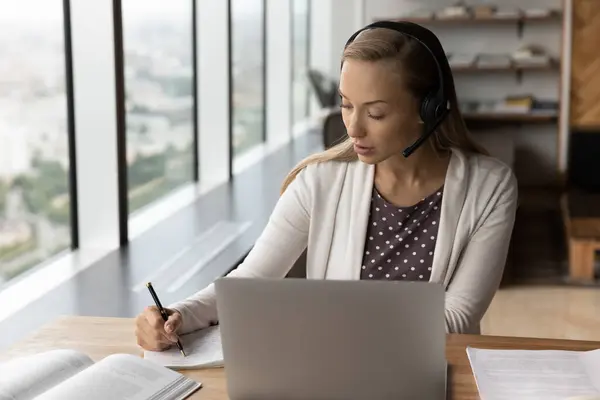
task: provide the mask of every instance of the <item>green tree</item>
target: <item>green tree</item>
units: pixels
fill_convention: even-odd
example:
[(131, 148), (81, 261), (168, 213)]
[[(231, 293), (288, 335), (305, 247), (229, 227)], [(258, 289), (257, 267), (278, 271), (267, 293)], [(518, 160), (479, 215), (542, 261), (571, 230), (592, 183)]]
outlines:
[(156, 155), (144, 156), (138, 156), (128, 169), (128, 179), (129, 187), (131, 188), (139, 186), (165, 175), (165, 154), (154, 154)]
[(50, 207), (48, 211), (48, 218), (52, 221), (56, 223), (64, 225), (68, 225), (70, 220), (70, 209), (69, 202), (65, 202), (65, 203), (57, 207)]
[(46, 208), (48, 200), (46, 195), (36, 184), (37, 180), (35, 177), (28, 175), (18, 175), (13, 182), (13, 187), (20, 188), (22, 191), (25, 204), (28, 210), (33, 214), (42, 214)]
[(40, 161), (38, 165), (38, 183), (47, 194), (50, 199), (60, 195), (68, 194), (68, 171), (62, 167), (62, 165), (57, 161)]
[(58, 161), (47, 161), (36, 157), (33, 161), (33, 173), (16, 177), (13, 182), (13, 187), (21, 188), (27, 208), (31, 213), (38, 215), (42, 214), (47, 216), (50, 211), (52, 200), (58, 196), (67, 194), (69, 189), (68, 184), (68, 172)]

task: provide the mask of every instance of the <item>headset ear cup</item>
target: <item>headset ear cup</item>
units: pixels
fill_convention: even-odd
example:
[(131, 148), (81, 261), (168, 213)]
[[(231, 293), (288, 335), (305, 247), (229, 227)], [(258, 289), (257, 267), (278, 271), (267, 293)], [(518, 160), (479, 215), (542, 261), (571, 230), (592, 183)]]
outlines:
[(443, 101), (443, 100), (439, 101), (436, 107), (435, 114), (436, 112), (436, 119), (442, 119), (446, 117), (449, 113), (449, 104), (447, 101)]
[(431, 115), (429, 111), (429, 106), (431, 98), (428, 94), (421, 102), (420, 117), (424, 124), (427, 125), (430, 120), (431, 122)]
[(441, 111), (441, 107), (440, 102), (434, 95), (430, 94), (423, 99), (421, 106), (420, 117), (427, 127), (428, 126), (434, 123), (439, 117), (438, 110)]

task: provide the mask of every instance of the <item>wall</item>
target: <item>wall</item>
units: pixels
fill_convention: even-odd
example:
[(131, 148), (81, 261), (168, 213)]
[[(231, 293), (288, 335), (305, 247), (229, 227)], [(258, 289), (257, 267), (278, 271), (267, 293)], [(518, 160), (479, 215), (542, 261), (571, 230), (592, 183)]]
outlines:
[[(317, 68), (336, 78), (339, 71), (339, 58), (345, 41), (355, 30), (377, 18), (397, 18), (416, 9), (437, 9), (456, 2), (451, 0), (313, 0), (312, 41), (311, 55), (313, 68)], [(558, 164), (558, 124), (505, 127), (482, 131), (473, 131), (477, 139), (489, 148), (492, 153), (507, 162), (512, 164), (512, 156), (506, 153), (506, 149), (514, 148), (514, 167), (521, 184), (530, 185), (542, 185), (551, 184), (556, 181)], [(485, 52), (510, 53), (522, 45), (534, 43), (542, 45), (553, 55), (560, 56), (561, 34), (561, 21), (526, 23), (522, 39), (518, 39), (516, 23), (463, 26), (429, 26), (438, 36), (447, 52)], [(541, 98), (559, 99), (560, 71), (524, 72), (521, 84), (514, 73), (456, 74), (455, 81), (459, 97), (487, 100), (500, 99), (509, 94), (533, 94)], [(501, 3), (503, 8), (518, 7), (525, 8), (548, 7), (560, 7), (561, 0), (502, 0), (494, 3)]]
[(311, 39), (311, 65), (337, 80), (340, 68), (340, 58), (345, 44), (349, 37), (363, 25), (364, 13), (364, 0), (312, 0)]

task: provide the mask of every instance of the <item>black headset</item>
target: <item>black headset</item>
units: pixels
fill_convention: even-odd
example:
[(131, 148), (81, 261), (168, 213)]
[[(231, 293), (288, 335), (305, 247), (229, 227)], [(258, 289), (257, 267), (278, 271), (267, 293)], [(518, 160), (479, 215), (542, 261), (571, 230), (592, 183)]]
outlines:
[(403, 152), (404, 157), (407, 157), (426, 141), (426, 140), (438, 127), (449, 113), (450, 109), (450, 103), (445, 92), (445, 76), (451, 73), (447, 58), (441, 44), (435, 34), (423, 26), (410, 22), (404, 21), (400, 22), (390, 21), (377, 21), (366, 26), (353, 34), (348, 40), (345, 46), (346, 47), (364, 30), (376, 28), (384, 28), (393, 30), (412, 38), (422, 45), (432, 56), (435, 63), (438, 74), (438, 80), (435, 84), (434, 88), (421, 100), (420, 117), (424, 124), (424, 128), (420, 137), (410, 146), (406, 148)]

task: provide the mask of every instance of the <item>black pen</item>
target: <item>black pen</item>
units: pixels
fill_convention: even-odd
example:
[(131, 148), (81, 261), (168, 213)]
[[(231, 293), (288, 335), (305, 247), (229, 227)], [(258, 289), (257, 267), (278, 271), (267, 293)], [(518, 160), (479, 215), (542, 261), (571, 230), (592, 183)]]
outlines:
[[(152, 284), (149, 281), (146, 285), (149, 290), (152, 297), (164, 321), (168, 321), (168, 315), (165, 309), (163, 308), (161, 303), (158, 297), (153, 288)], [(184, 351), (181, 343), (178, 339), (176, 344), (180, 351), (183, 356), (185, 357), (186, 355)]]

